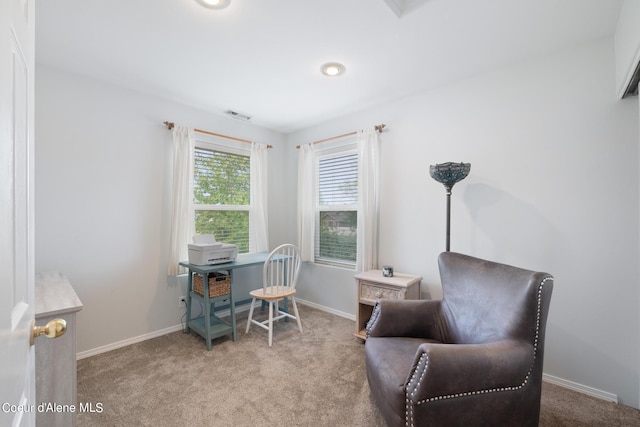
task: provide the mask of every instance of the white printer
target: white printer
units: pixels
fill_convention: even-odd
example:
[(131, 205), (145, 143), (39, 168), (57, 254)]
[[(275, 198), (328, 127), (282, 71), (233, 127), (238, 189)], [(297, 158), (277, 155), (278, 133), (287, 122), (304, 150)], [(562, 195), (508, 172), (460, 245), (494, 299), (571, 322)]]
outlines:
[(216, 242), (214, 234), (205, 234), (203, 235), (197, 235), (193, 236), (193, 243), (188, 245), (188, 255), (190, 264), (199, 265), (211, 265), (235, 261), (239, 250), (235, 244), (228, 244)]

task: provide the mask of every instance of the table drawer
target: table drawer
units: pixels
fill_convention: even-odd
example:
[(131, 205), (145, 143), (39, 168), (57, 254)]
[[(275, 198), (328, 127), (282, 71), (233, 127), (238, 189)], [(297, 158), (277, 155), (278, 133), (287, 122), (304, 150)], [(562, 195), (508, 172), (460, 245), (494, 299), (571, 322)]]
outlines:
[(383, 287), (373, 283), (361, 282), (360, 287), (360, 298), (372, 300), (383, 299), (397, 300), (404, 299), (404, 296), (402, 290)]

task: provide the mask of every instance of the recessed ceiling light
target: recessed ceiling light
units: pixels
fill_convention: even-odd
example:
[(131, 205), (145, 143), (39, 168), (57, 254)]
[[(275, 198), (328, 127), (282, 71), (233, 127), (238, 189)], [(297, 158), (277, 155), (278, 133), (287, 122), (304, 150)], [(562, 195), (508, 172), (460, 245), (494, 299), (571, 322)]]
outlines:
[(231, 0), (196, 0), (198, 3), (205, 7), (213, 9), (221, 9), (225, 8), (229, 5)]
[(321, 66), (321, 71), (324, 75), (332, 77), (340, 75), (344, 73), (346, 69), (344, 65), (339, 63), (333, 62), (329, 63), (327, 63)]

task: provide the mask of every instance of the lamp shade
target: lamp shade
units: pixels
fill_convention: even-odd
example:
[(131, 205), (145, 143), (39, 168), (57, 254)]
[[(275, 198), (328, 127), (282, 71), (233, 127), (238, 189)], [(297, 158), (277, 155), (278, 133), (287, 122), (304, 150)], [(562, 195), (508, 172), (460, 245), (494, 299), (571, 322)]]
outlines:
[(430, 165), (430, 174), (433, 179), (445, 185), (448, 194), (454, 185), (454, 184), (462, 180), (468, 176), (471, 167), (470, 163), (460, 163), (448, 162), (443, 164)]

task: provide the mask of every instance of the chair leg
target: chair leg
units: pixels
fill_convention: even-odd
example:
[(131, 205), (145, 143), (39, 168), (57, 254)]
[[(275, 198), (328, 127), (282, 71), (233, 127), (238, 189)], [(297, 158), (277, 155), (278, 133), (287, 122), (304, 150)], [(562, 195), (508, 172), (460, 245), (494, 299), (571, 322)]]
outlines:
[(270, 348), (272, 346), (273, 326), (273, 303), (271, 300), (269, 303), (269, 314), (268, 335), (268, 342)]
[(250, 327), (253, 313), (254, 309), (254, 305), (256, 300), (256, 298), (253, 298), (252, 301), (248, 318), (247, 323), (245, 334), (249, 332)]
[(292, 296), (291, 299), (293, 305), (295, 317), (296, 317), (297, 323), (300, 331), (302, 334), (302, 329), (301, 322), (299, 314), (295, 300), (295, 297)]

